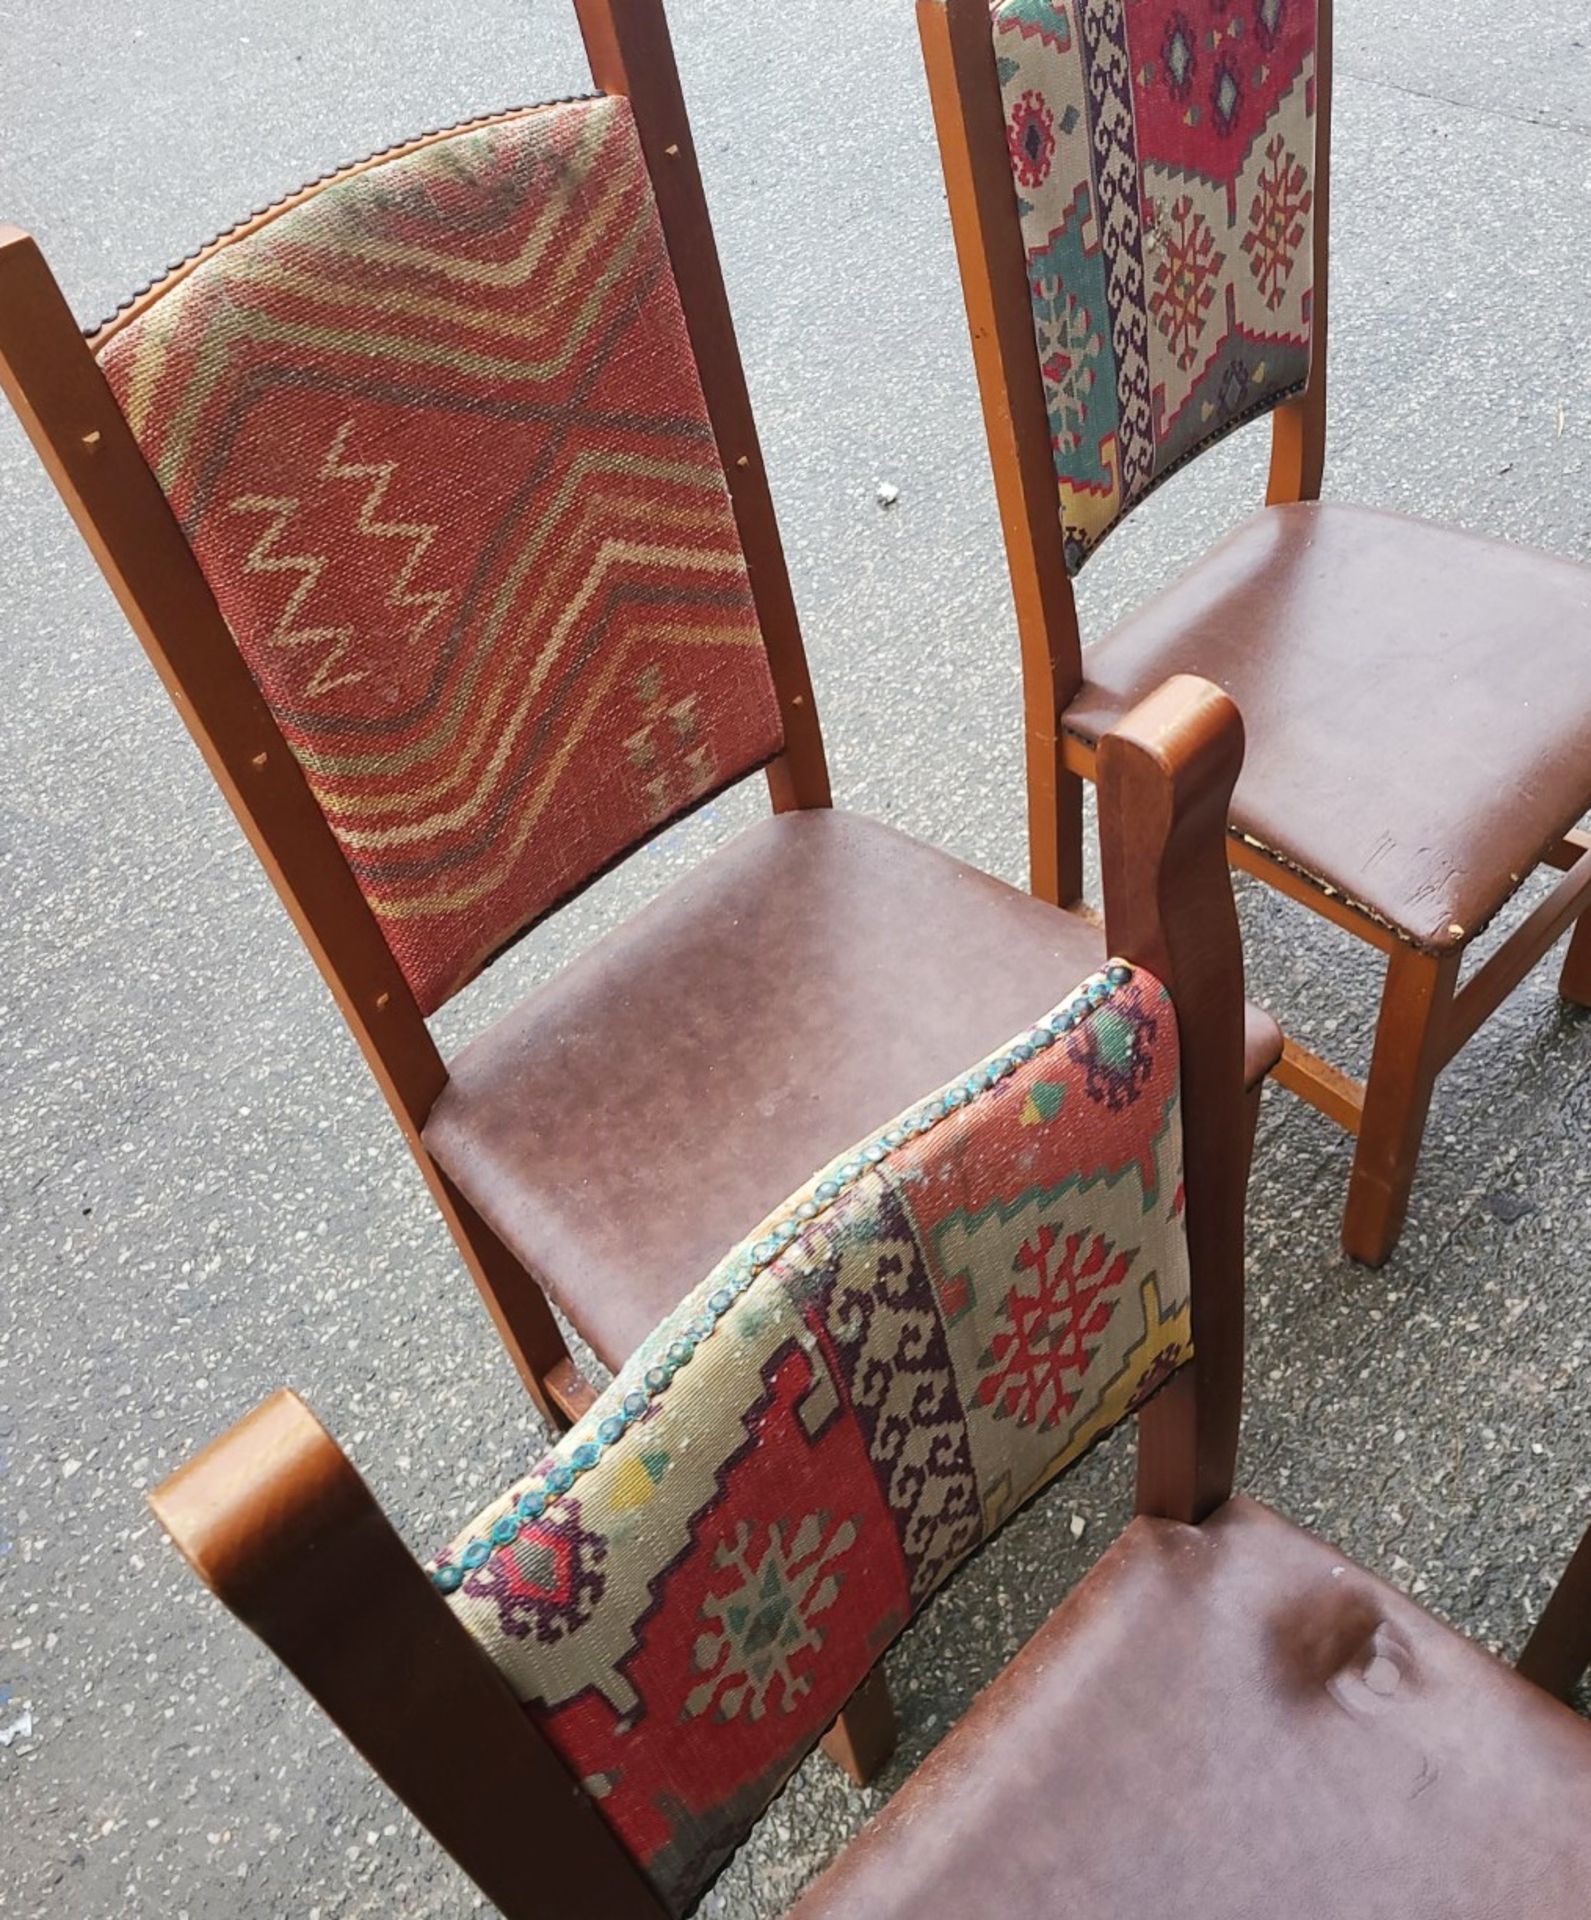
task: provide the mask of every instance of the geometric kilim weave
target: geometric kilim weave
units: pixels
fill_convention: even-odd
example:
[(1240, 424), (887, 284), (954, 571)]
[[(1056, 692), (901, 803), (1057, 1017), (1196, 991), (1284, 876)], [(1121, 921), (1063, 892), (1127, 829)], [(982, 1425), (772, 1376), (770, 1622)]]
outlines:
[(218, 249), (107, 338), (100, 364), (195, 553), (237, 644), (299, 763), (423, 1011), (432, 1011), (524, 926), (657, 827), (777, 753), (781, 727), (731, 506), (629, 104), (606, 98), (527, 110), (343, 175)]
[(723, 1261), (644, 1344), (573, 1432), (438, 1557), (431, 1575), (675, 1914), (688, 1908), (905, 1624), (962, 1560), (1036, 1490), (1166, 1381), (1190, 1353), (1176, 1019), (1160, 982), (1113, 962), (1039, 1025), (824, 1168)]
[(996, 0), (992, 17), (1011, 165), (1026, 250), (1034, 330), (1046, 394), (1069, 569), (1074, 572), (1107, 532), (1161, 480), (1219, 436), (1301, 389), (1308, 374), (1313, 270), (1315, 0)]

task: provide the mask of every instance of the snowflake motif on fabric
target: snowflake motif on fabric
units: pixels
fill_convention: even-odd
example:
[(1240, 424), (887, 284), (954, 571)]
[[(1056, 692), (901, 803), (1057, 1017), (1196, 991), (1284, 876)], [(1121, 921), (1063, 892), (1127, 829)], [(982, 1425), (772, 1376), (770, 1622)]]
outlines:
[(1151, 1076), (1157, 1023), (1154, 1016), (1138, 1009), (1127, 1010), (1106, 1007), (1091, 1021), (1077, 1054), (1086, 1071), (1085, 1090), (1087, 1097), (1115, 1113), (1134, 1103)]
[(1021, 97), (1010, 119), (1007, 135), (1014, 173), (1019, 183), (1028, 188), (1040, 187), (1048, 176), (1056, 148), (1054, 116), (1039, 94), (1029, 91)]
[(1305, 232), (1305, 217), (1313, 202), (1305, 168), (1291, 157), (1281, 134), (1270, 139), (1249, 216), (1249, 227), (1241, 244), (1259, 291), (1272, 311), (1281, 306), (1297, 252)]
[(980, 1380), (976, 1399), (998, 1418), (1011, 1418), (1019, 1425), (1044, 1431), (1057, 1427), (1077, 1403), (1071, 1382), (1080, 1382), (1117, 1306), (1119, 1290), (1131, 1261), (1101, 1234), (1070, 1233), (1061, 1244), (1055, 1229), (1046, 1224), (1020, 1250), (1016, 1263), (1037, 1279), (1037, 1292), (1025, 1292), (1021, 1280), (1009, 1290), (1001, 1312), (1010, 1329), (995, 1333), (978, 1364), (993, 1369)]
[(712, 1710), (720, 1721), (763, 1718), (777, 1688), (779, 1708), (789, 1713), (811, 1686), (810, 1672), (798, 1671), (798, 1662), (822, 1648), (823, 1634), (813, 1623), (839, 1599), (842, 1584), (832, 1568), (858, 1539), (858, 1529), (851, 1519), (832, 1527), (829, 1516), (815, 1513), (800, 1521), (787, 1548), (779, 1522), (770, 1526), (759, 1550), (754, 1552), (752, 1525), (740, 1522), (732, 1540), (721, 1543), (715, 1551), (715, 1563), (734, 1577), (724, 1593), (707, 1596), (701, 1614), (710, 1627), (696, 1642), (693, 1665), (708, 1676), (685, 1698), (684, 1713), (694, 1719)]
[(1053, 447), (1057, 452), (1074, 453), (1083, 446), (1087, 431), (1090, 400), (1098, 380), (1098, 363), (1105, 343), (1086, 305), (1057, 281), (1035, 282), (1033, 307), (1045, 384)]
[(1150, 307), (1160, 333), (1172, 350), (1181, 369), (1192, 368), (1199, 356), (1199, 343), (1226, 258), (1217, 248), (1210, 227), (1188, 195), (1181, 195), (1154, 230), (1162, 250), (1155, 268)]
[(1171, 96), (1180, 102), (1185, 102), (1190, 96), (1198, 64), (1193, 30), (1185, 15), (1176, 12), (1168, 20), (1161, 49), (1163, 68)]
[(464, 1591), (473, 1598), (492, 1600), (503, 1632), (517, 1640), (533, 1636), (540, 1644), (552, 1646), (583, 1625), (597, 1609), (605, 1589), (606, 1541), (580, 1524), (580, 1502), (568, 1498), (548, 1518), (526, 1528), (509, 1550), (497, 1552), (465, 1582)]

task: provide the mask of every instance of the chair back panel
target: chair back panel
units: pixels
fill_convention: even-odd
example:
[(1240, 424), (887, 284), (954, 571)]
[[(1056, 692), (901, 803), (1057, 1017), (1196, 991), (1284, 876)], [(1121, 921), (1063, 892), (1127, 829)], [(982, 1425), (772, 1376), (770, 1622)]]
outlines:
[(1218, 437), (1301, 390), (1309, 374), (1313, 250), (1315, 0), (995, 0), (991, 18), (1014, 184), (1027, 256), (1034, 331), (1048, 408), (1069, 570), (1075, 573), (1092, 549), (1152, 487)]
[(1166, 1380), (1189, 1355), (1189, 1272), (1183, 1213), (1178, 1034), (1172, 1006), (1158, 980), (1117, 964), (1087, 983), (1045, 1022), (824, 1169), (722, 1263), (645, 1344), (581, 1423), (435, 1563), (433, 1578), (675, 1912), (690, 1904), (909, 1619), (954, 1567), (1032, 1493)]
[(539, 107), (468, 128), (343, 175), (220, 244), (104, 336), (100, 364), (191, 545), (248, 666), (299, 763), (423, 1011), (431, 1012), (522, 928), (661, 825), (780, 751), (780, 720), (730, 501), (630, 108), (620, 97)]

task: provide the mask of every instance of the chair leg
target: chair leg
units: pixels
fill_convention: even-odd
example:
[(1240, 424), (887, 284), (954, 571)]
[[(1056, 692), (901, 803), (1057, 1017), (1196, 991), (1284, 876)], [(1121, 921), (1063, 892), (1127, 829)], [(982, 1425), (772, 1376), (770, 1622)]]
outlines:
[(1067, 909), (1077, 906), (1084, 896), (1084, 780), (1064, 766), (1053, 741), (1039, 747), (1029, 741), (1029, 807), (1030, 891), (1038, 898)]
[(1248, 1089), (1245, 1095), (1244, 1108), (1245, 1132), (1243, 1142), (1245, 1187), (1251, 1174), (1265, 1082), (1263, 1078), (1259, 1083)]
[(1591, 1008), (1591, 910), (1586, 910), (1575, 923), (1559, 977), (1558, 992), (1562, 998), (1580, 1007)]
[(1351, 1258), (1373, 1267), (1381, 1265), (1393, 1251), (1403, 1227), (1436, 1077), (1445, 1063), (1443, 1049), (1461, 954), (1433, 955), (1401, 947), (1389, 958), (1341, 1238)]
[(894, 1752), (899, 1730), (882, 1665), (878, 1665), (855, 1692), (820, 1743), (823, 1752), (857, 1786), (869, 1785)]
[(438, 1167), (432, 1162), (427, 1169), (435, 1195), (501, 1339), (534, 1404), (554, 1436), (568, 1430), (594, 1401), (595, 1392), (578, 1369), (545, 1295), (530, 1274)]
[(1558, 1698), (1568, 1701), (1584, 1675), (1591, 1669), (1591, 1529), (1587, 1530), (1516, 1664), (1520, 1674)]

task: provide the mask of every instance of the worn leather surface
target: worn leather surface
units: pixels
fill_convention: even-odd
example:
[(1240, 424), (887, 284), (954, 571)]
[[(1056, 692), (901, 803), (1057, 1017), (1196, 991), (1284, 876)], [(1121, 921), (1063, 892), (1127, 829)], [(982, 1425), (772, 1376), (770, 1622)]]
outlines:
[(926, 1920), (987, 1914), (1006, 1920), (1424, 1920), (1582, 1920), (1591, 1910), (1591, 1726), (1317, 1539), (1249, 1500), (1235, 1499), (1202, 1527), (1136, 1520), (947, 1739), (799, 1903), (790, 1920)]
[(1419, 946), (1438, 951), (1462, 945), (1486, 925), (1545, 851), (1591, 804), (1591, 568), (1400, 516), (1330, 503), (1266, 508), (1084, 655), (1085, 685), (1065, 716), (1068, 731), (1094, 742), (1138, 699), (1174, 672), (1198, 672), (1229, 691), (1243, 713), (1248, 748), (1233, 804), (1233, 824), (1320, 885), (1334, 889)]
[[(1097, 928), (862, 816), (817, 810), (776, 816), (747, 830), (480, 1036), (457, 1059), (423, 1136), (438, 1161), (609, 1366), (617, 1366), (713, 1265), (816, 1168), (1044, 1014), (1106, 956)], [(1247, 1046), (1252, 1075), (1260, 1078), (1279, 1053), (1280, 1037), (1268, 1015), (1250, 1011)]]

